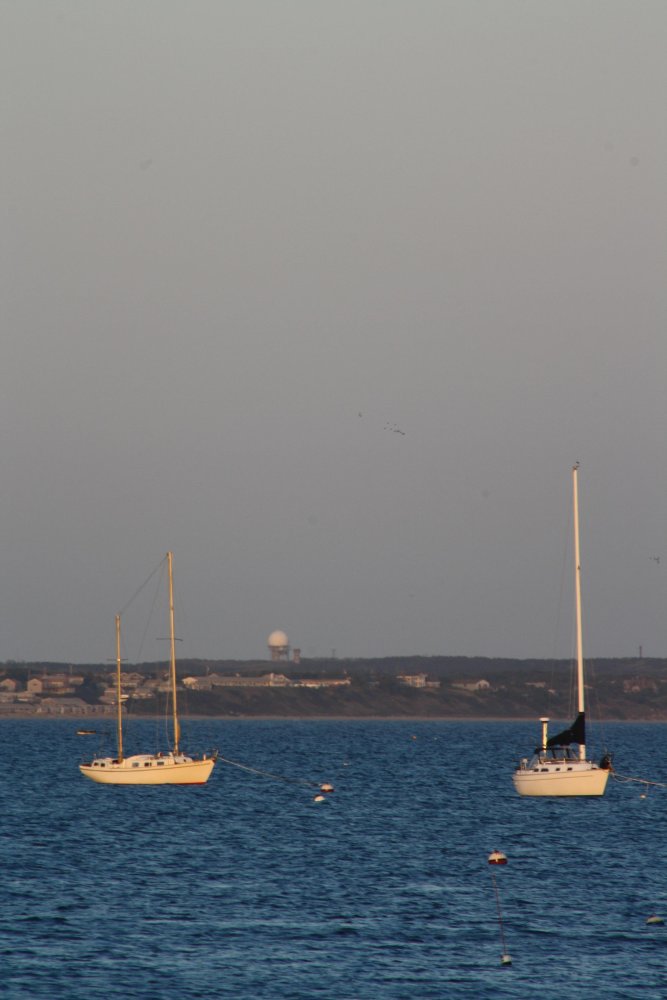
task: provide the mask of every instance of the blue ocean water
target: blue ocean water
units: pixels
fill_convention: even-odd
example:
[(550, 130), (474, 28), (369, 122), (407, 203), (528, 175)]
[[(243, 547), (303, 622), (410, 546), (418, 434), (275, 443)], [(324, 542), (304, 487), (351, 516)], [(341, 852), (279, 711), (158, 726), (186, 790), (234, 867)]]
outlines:
[[(96, 737), (77, 737), (75, 721), (0, 721), (4, 766), (0, 806), (0, 838), (3, 876), (0, 932), (2, 996), (8, 1000), (32, 998), (153, 1000), (194, 998), (372, 1000), (484, 998), (664, 998), (667, 994), (667, 926), (645, 925), (651, 912), (667, 916), (667, 789), (611, 782), (603, 800), (521, 800), (512, 789), (511, 768), (536, 743), (536, 723), (185, 720), (186, 748), (218, 747), (224, 756), (291, 778), (333, 782), (335, 793), (317, 804), (314, 788), (268, 779), (219, 763), (208, 785), (200, 787), (118, 788), (95, 785), (79, 776), (77, 762), (96, 748)], [(615, 724), (605, 730), (619, 772), (667, 783), (664, 725)], [(500, 966), (501, 942), (491, 871), (495, 871), (511, 968)], [(143, 739), (127, 751), (152, 748), (150, 723), (135, 722)], [(508, 867), (491, 870), (486, 859), (493, 848), (507, 853)]]

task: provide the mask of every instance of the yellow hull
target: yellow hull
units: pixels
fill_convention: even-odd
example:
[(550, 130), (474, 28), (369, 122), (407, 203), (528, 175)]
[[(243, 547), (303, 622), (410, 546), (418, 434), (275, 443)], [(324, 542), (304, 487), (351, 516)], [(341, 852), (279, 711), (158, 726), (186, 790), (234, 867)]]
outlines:
[(79, 766), (82, 775), (98, 783), (116, 785), (152, 785), (173, 784), (182, 785), (203, 784), (207, 782), (215, 765), (215, 756), (197, 760), (183, 755), (176, 757), (170, 754), (164, 755), (136, 755), (120, 761), (110, 758), (100, 758)]
[(515, 789), (521, 796), (548, 797), (579, 797), (604, 795), (610, 771), (590, 764), (586, 761), (567, 770), (562, 766), (542, 766), (538, 770), (521, 768), (514, 772), (513, 779)]

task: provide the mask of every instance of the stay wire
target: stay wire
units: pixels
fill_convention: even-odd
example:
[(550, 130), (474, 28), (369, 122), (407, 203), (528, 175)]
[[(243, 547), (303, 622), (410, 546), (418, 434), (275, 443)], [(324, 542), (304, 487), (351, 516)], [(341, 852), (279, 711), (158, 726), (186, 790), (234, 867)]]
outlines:
[(126, 603), (119, 613), (122, 616), (131, 605), (141, 592), (144, 589), (157, 573), (161, 571), (167, 559), (163, 558), (158, 565), (141, 585), (136, 589), (134, 593)]

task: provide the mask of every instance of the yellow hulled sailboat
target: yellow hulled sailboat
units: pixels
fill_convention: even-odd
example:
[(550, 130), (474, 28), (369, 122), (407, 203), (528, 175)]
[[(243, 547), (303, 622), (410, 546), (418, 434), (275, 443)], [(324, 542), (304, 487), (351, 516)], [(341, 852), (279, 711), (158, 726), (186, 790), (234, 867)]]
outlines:
[(115, 757), (95, 757), (92, 761), (79, 765), (82, 775), (98, 783), (115, 785), (202, 784), (207, 782), (213, 770), (217, 756), (216, 752), (196, 757), (183, 753), (180, 748), (180, 730), (177, 701), (173, 583), (173, 555), (169, 551), (166, 556), (168, 572), (170, 636), (170, 681), (172, 710), (173, 746), (164, 753), (124, 755), (122, 713), (120, 615), (116, 615), (116, 693), (117, 715), (117, 753)]

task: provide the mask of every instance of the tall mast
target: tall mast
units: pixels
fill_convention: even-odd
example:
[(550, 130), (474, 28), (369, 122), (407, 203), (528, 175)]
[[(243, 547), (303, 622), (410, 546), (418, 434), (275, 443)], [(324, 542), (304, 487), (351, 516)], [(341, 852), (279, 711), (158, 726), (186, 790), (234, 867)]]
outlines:
[(117, 714), (117, 757), (119, 764), (123, 759), (122, 724), (122, 702), (121, 679), (121, 658), (120, 625), (121, 617), (118, 613), (115, 617), (116, 631), (116, 692)]
[[(579, 533), (578, 490), (578, 473), (579, 463), (577, 462), (573, 468), (574, 553), (575, 571), (576, 628), (577, 650), (577, 675), (578, 697), (578, 713), (584, 713), (584, 683), (583, 660), (581, 593), (581, 575)], [(579, 756), (581, 760), (585, 760), (586, 756), (585, 744), (579, 744)]]
[(170, 636), (170, 672), (173, 715), (174, 744), (173, 753), (178, 755), (179, 751), (180, 733), (178, 719), (177, 704), (176, 681), (175, 631), (174, 614), (173, 581), (173, 553), (167, 552), (168, 572), (169, 594)]

